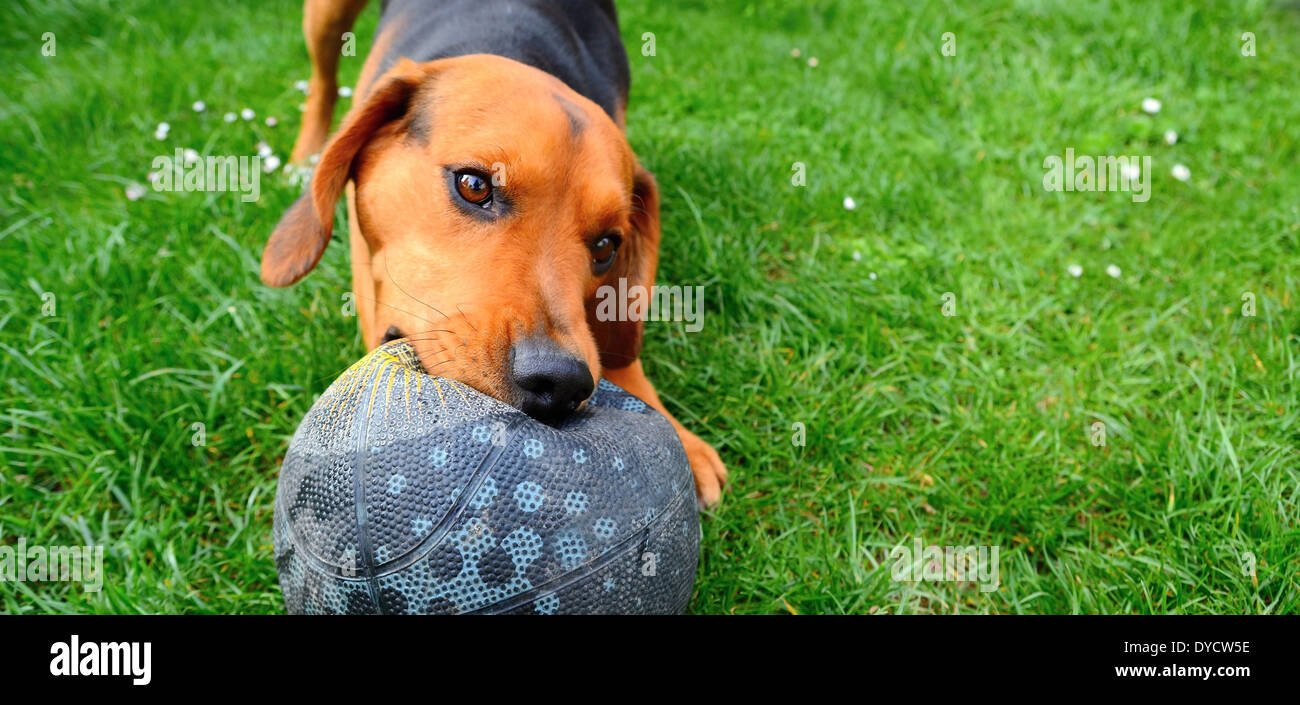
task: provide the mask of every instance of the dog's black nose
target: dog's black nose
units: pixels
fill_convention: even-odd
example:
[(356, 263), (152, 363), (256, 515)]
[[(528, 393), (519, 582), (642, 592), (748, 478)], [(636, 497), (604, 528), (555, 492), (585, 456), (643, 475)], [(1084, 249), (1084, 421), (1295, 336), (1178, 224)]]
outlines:
[(571, 414), (590, 396), (595, 386), (589, 367), (583, 360), (562, 348), (549, 337), (534, 337), (516, 343), (511, 350), (511, 378), (519, 393), (519, 408), (530, 416), (549, 424), (554, 424)]

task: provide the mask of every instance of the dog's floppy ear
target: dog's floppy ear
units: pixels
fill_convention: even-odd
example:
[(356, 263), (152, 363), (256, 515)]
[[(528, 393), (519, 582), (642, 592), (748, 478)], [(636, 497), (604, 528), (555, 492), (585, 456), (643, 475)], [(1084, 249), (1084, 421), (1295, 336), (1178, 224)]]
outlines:
[[(619, 249), (616, 261), (605, 281), (617, 289), (620, 277), (627, 279), (627, 289), (639, 285), (645, 287), (648, 295), (655, 280), (660, 237), (659, 194), (656, 180), (650, 172), (638, 165), (636, 169), (632, 199), (631, 232)], [(593, 314), (589, 314), (594, 336), (601, 354), (601, 365), (608, 369), (618, 369), (635, 362), (639, 355), (642, 343), (644, 321), (596, 321)]]
[(335, 205), (351, 175), (351, 168), (355, 156), (381, 126), (404, 115), (415, 92), (432, 71), (430, 64), (419, 64), (403, 58), (384, 76), (362, 105), (350, 112), (336, 134), (326, 146), (313, 174), (310, 190), (302, 195), (286, 212), (268, 240), (262, 256), (261, 278), (266, 284), (276, 287), (289, 286), (304, 277), (319, 261), (332, 235)]

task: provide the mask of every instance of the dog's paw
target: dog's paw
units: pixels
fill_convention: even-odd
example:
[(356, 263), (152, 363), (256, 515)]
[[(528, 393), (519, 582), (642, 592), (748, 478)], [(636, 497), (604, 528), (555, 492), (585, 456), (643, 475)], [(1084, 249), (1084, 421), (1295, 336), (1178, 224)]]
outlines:
[(692, 469), (697, 492), (697, 498), (701, 506), (705, 508), (715, 505), (719, 501), (722, 489), (726, 482), (728, 474), (726, 467), (715, 449), (692, 432), (679, 428), (679, 434)]

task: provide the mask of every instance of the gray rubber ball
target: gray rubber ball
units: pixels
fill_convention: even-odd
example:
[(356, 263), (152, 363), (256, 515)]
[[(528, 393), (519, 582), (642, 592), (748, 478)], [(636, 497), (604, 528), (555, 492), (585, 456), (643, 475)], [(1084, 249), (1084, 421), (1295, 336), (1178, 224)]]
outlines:
[(275, 504), (274, 545), (282, 591), (289, 613), (681, 613), (689, 603), (698, 560), (700, 528), (691, 472), (679, 439), (667, 420), (636, 398), (604, 380), (584, 408), (557, 428), (535, 421), (518, 410), (462, 384), (424, 374), (411, 345), (398, 341), (379, 347), (345, 372), (313, 405), (291, 441), (281, 469)]

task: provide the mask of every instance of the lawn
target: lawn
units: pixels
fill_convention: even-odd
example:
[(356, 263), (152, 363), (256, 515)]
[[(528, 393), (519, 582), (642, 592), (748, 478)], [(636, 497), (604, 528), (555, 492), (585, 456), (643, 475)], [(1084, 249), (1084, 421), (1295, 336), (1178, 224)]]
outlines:
[[(659, 283), (705, 286), (704, 330), (687, 333), (683, 323), (649, 323), (644, 364), (671, 409), (723, 454), (733, 482), (705, 518), (693, 613), (1300, 613), (1300, 314), (1300, 90), (1300, 11), (1294, 3), (1075, 0), (875, 3), (864, 0), (636, 2), (619, 7), (633, 74), (628, 137), (662, 187), (664, 238)], [(298, 128), (299, 80), (308, 77), (299, 1), (9, 0), (4, 11), (0, 118), (0, 543), (103, 544), (106, 575), (101, 593), (62, 583), (0, 583), (0, 612), (282, 612), (269, 535), (277, 469), (289, 437), (317, 394), (363, 350), (354, 320), (341, 312), (351, 281), (344, 238), (300, 286), (272, 291), (256, 275), (263, 242), (299, 189), (280, 173), (263, 178), (257, 202), (228, 193), (154, 193), (128, 199), (130, 184), (146, 184), (153, 157), (188, 147), (204, 154), (253, 154), (260, 140), (285, 159)], [(1149, 201), (1121, 192), (1047, 192), (1043, 160), (1070, 148), (1079, 154), (1151, 156)], [(1000, 547), (1000, 586), (891, 580), (891, 547), (924, 544)], [(357, 57), (343, 59), (342, 84), (357, 77), (379, 13), (374, 2), (359, 22)], [(1254, 33), (1254, 55), (1243, 55), (1243, 32)], [(1153, 116), (1139, 107), (1150, 96), (1163, 104)], [(645, 32), (654, 33), (654, 55), (642, 54)], [(223, 121), (247, 106), (256, 119)]]

